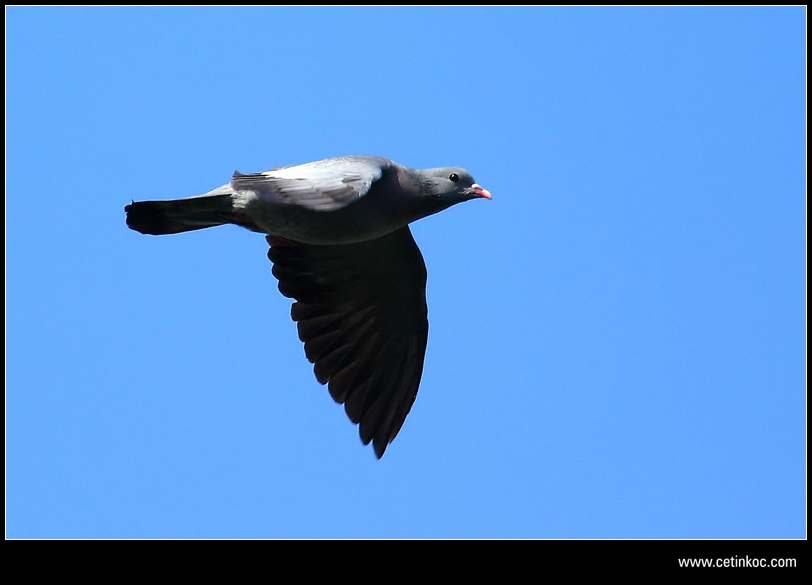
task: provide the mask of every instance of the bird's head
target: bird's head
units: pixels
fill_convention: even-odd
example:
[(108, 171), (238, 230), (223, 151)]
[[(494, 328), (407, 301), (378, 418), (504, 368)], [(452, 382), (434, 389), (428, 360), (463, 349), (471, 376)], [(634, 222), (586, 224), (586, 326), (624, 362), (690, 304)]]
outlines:
[(471, 175), (467, 170), (456, 167), (443, 167), (423, 171), (423, 193), (426, 198), (433, 201), (438, 208), (437, 211), (444, 209), (454, 204), (469, 200), (479, 198), (492, 199), (490, 192), (476, 183)]

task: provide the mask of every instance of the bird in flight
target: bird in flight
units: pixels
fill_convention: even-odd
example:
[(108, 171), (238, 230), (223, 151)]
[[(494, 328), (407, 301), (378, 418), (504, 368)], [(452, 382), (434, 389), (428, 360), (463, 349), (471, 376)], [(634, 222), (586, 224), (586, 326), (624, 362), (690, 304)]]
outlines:
[(427, 344), (426, 266), (407, 224), (467, 200), (492, 197), (464, 168), (448, 167), (416, 170), (377, 156), (345, 156), (249, 174), (234, 173), (231, 182), (200, 196), (174, 200), (133, 202), (125, 207), (127, 226), (143, 234), (166, 235), (232, 223), (265, 235), (280, 293), (294, 301), (290, 310), (308, 359), (314, 366), (315, 375), (337, 403), (344, 404), (349, 419), (358, 425), (363, 444), (371, 443), (379, 459), (399, 432), (415, 400), (419, 387)]

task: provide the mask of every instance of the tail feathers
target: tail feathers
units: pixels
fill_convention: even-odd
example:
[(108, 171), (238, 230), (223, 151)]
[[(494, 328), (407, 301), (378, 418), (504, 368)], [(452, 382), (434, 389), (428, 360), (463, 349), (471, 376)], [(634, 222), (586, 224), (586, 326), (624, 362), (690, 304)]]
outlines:
[(143, 234), (161, 235), (178, 233), (222, 225), (233, 221), (232, 202), (231, 195), (211, 195), (178, 200), (134, 202), (125, 207), (127, 226)]

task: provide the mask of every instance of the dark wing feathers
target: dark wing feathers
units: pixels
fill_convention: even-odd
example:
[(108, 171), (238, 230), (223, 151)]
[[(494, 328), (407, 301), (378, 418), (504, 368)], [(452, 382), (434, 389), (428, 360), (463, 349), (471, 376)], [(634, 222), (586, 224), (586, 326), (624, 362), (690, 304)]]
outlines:
[(427, 309), (425, 295), (426, 271), (422, 256), (407, 226), (375, 240), (352, 244), (325, 246), (296, 244), (269, 236), (269, 257), (282, 294), (295, 300), (290, 314), (297, 325), (300, 339), (304, 342), (306, 357), (313, 363), (317, 381), (327, 384), (331, 395), (336, 402), (344, 404), (348, 417), (359, 426), (359, 434), (364, 444), (373, 443), (376, 455), (380, 458), (401, 427), (416, 397), (422, 373), (428, 333)]

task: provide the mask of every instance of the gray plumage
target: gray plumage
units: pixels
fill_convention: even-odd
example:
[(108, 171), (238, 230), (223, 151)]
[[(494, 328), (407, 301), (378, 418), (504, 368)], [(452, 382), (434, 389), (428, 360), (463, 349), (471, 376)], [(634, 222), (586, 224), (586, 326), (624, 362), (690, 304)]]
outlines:
[(347, 156), (249, 174), (235, 172), (231, 182), (202, 196), (178, 200), (134, 202), (125, 207), (128, 227), (142, 233), (157, 235), (177, 233), (231, 223), (266, 235), (270, 248), (268, 254), (282, 294), (295, 300), (290, 311), (319, 382), (326, 384), (334, 401), (344, 404), (348, 417), (358, 425), (363, 444), (372, 442), (378, 459), (398, 433), (416, 397), (422, 373), (428, 333), (427, 311), (425, 293), (426, 267), (407, 224), (469, 199), (492, 197), (464, 169), (452, 167), (422, 170), (411, 169), (377, 156)]

